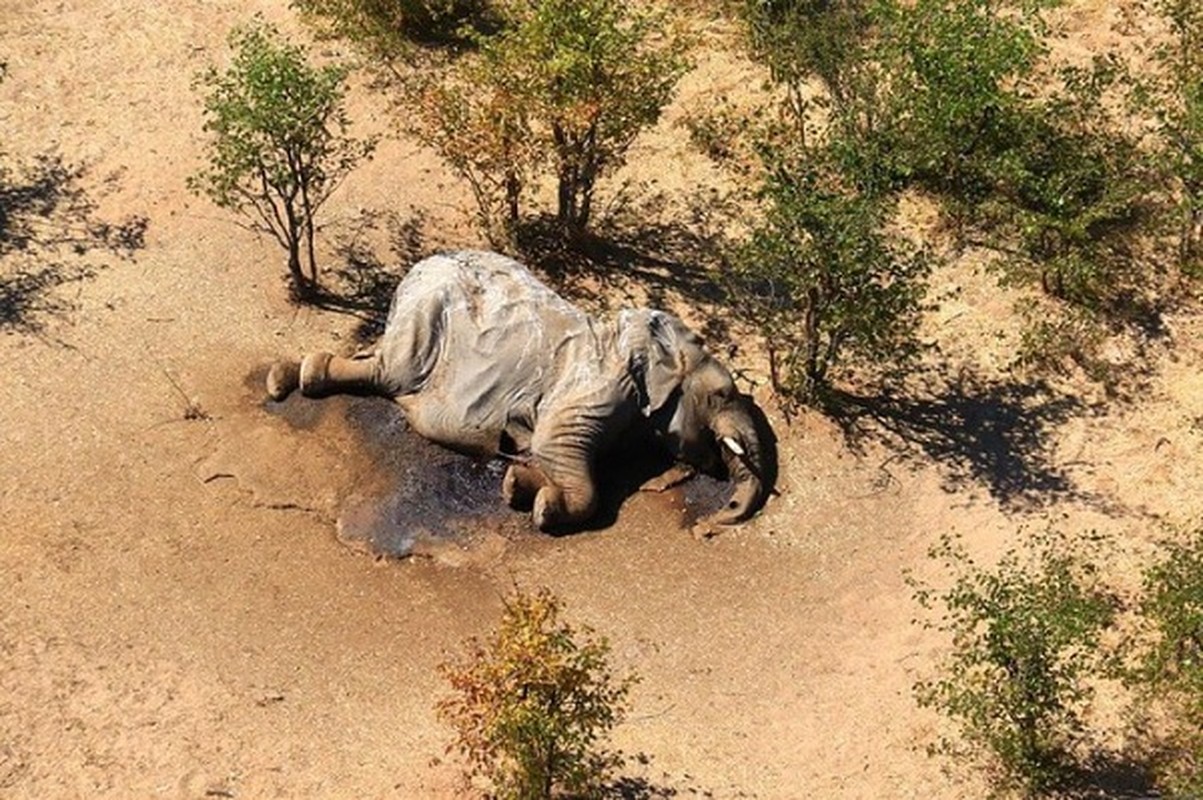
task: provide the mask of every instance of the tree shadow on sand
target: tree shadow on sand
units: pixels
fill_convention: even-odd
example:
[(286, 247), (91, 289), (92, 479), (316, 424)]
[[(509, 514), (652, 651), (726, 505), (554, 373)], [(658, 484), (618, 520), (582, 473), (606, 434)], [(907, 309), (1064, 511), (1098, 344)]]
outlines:
[[(394, 212), (362, 211), (357, 217), (340, 227), (333, 236), (336, 266), (326, 269), (327, 285), (320, 288), (313, 304), (322, 309), (355, 317), (359, 321), (353, 334), (356, 343), (365, 344), (378, 338), (383, 332), (392, 298), (398, 284), (413, 264), (430, 254), (425, 236), (426, 216), (419, 211), (404, 221)], [(387, 264), (377, 256), (373, 240), (386, 236), (391, 264)]]
[(1100, 413), (1100, 409), (1074, 396), (1059, 393), (1041, 381), (990, 380), (966, 371), (954, 376), (937, 376), (923, 392), (904, 396), (887, 391), (872, 395), (833, 390), (824, 408), (841, 427), (852, 450), (863, 452), (865, 442), (873, 438), (895, 451), (894, 459), (921, 463), (930, 459), (943, 467), (945, 487), (951, 492), (981, 486), (1007, 511), (1035, 510), (1057, 501), (1079, 501), (1114, 515), (1123, 512), (1112, 500), (1080, 489), (1066, 470), (1055, 461), (1053, 435), (1057, 427), (1074, 418)]
[(87, 167), (67, 164), (59, 155), (44, 154), (17, 168), (0, 164), (0, 330), (37, 334), (44, 332), (47, 319), (66, 316), (77, 306), (54, 291), (60, 287), (93, 278), (103, 266), (80, 260), (97, 250), (126, 259), (143, 246), (148, 220), (143, 216), (134, 216), (115, 224), (97, 218), (97, 202), (79, 185)]
[(1132, 759), (1123, 754), (1110, 752), (1100, 752), (1092, 755), (1084, 762), (1072, 770), (1060, 792), (1060, 796), (1072, 800), (1147, 800), (1160, 796), (1156, 789), (1156, 782), (1150, 765), (1140, 758)]
[[(643, 775), (624, 775), (612, 781), (602, 788), (600, 796), (609, 800), (666, 800), (670, 798), (712, 798), (716, 796), (714, 791), (697, 786), (695, 777), (686, 773), (676, 777), (664, 771), (658, 781)], [(653, 759), (645, 753), (638, 753), (630, 759), (643, 771), (650, 771)], [(743, 791), (729, 787), (722, 791), (722, 797), (751, 798), (756, 796)]]

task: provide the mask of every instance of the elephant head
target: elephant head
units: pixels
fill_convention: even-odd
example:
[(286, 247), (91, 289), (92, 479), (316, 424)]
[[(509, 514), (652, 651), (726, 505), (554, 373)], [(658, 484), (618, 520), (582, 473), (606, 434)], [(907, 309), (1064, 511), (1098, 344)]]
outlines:
[(763, 505), (777, 475), (775, 441), (762, 411), (745, 395), (739, 392), (729, 371), (706, 350), (700, 337), (674, 317), (657, 312), (651, 319), (645, 383), (648, 402), (646, 407), (654, 429), (679, 459), (709, 474), (730, 478), (735, 487), (731, 500), (709, 520), (718, 524), (733, 524), (747, 519)]

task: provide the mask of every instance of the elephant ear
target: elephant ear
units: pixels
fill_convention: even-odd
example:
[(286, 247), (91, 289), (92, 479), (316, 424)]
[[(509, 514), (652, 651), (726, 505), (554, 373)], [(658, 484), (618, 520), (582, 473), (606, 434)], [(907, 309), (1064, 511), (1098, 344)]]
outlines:
[(644, 412), (649, 415), (665, 406), (678, 390), (697, 358), (690, 356), (693, 351), (701, 352), (701, 339), (676, 318), (661, 312), (652, 312), (648, 319), (648, 339), (644, 377), (644, 386), (646, 393), (646, 405)]

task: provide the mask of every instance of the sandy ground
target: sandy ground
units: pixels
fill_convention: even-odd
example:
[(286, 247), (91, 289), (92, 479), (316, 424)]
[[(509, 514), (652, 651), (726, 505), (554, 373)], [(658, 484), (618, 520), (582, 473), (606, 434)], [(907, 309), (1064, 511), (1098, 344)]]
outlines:
[[(0, 797), (457, 797), (457, 770), (431, 704), (445, 690), (434, 670), (468, 636), (489, 630), (510, 585), (547, 585), (564, 597), (572, 617), (609, 635), (618, 665), (643, 675), (615, 744), (642, 759), (627, 774), (647, 780), (652, 796), (942, 798), (981, 796), (979, 784), (952, 781), (922, 751), (937, 722), (914, 707), (909, 686), (931, 668), (939, 639), (910, 624), (917, 611), (902, 571), (933, 575), (924, 551), (945, 530), (961, 532), (975, 552), (994, 553), (1043, 519), (1141, 541), (1161, 524), (1197, 520), (1203, 405), (1197, 318), (1170, 318), (1176, 355), (1159, 359), (1143, 402), (1101, 413), (1087, 402), (1026, 395), (1017, 378), (918, 399), (892, 416), (902, 439), (871, 438), (855, 453), (833, 423), (812, 415), (777, 427), (781, 442), (780, 493), (754, 523), (702, 542), (688, 535), (679, 496), (632, 496), (608, 529), (551, 539), (512, 524), (430, 557), (380, 561), (337, 541), (334, 521), (379, 473), (342, 400), (308, 411), (302, 427), (266, 408), (254, 375), (273, 357), (318, 348), (350, 350), (354, 318), (286, 304), (279, 253), (185, 190), (184, 179), (200, 164), (201, 116), (190, 77), (223, 52), (224, 31), (256, 10), (296, 31), (285, 2), (81, 0), (71, 3), (0, 0), (0, 57), (10, 69), (0, 88), (0, 144), (12, 164), (49, 152), (85, 169), (76, 184), (95, 205), (75, 220), (47, 220), (47, 228), (146, 218), (145, 241), (128, 258), (92, 238), (82, 255), (63, 247), (0, 255), (0, 269), (92, 265), (95, 276), (49, 288), (31, 326), (4, 328), (0, 349)], [(424, 233), (419, 251), (477, 243), (464, 191), (428, 152), (391, 137), (331, 202), (332, 230), (346, 230), (365, 211), (391, 214)], [(685, 157), (680, 110), (732, 87), (729, 59), (705, 57), (665, 124), (641, 142), (629, 171), (674, 197), (706, 169)], [(932, 324), (971, 368), (992, 357), (971, 342), (991, 342), (998, 292), (968, 264), (940, 277), (958, 291)], [(351, 100), (359, 131), (392, 130), (386, 102), (360, 87)], [(390, 271), (400, 266), (380, 236), (367, 242)], [(1101, 18), (1098, 4), (1083, 4), (1075, 23), (1087, 30)]]

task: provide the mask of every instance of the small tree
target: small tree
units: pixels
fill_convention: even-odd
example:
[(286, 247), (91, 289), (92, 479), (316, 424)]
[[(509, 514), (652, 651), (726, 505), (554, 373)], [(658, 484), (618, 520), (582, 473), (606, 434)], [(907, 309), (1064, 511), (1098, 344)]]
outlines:
[(890, 240), (882, 231), (887, 207), (882, 201), (842, 189), (813, 162), (784, 161), (771, 171), (763, 190), (766, 206), (764, 220), (735, 255), (725, 281), (737, 305), (759, 329), (768, 348), (773, 385), (785, 397), (806, 403), (817, 399), (829, 384), (831, 368), (855, 356), (869, 363), (901, 363), (918, 351), (915, 336), (925, 290), (930, 259), (902, 242)]
[(499, 55), (498, 51), (486, 49), (475, 57), (461, 61), (449, 74), (425, 80), (416, 91), (410, 121), (412, 132), (425, 144), (434, 148), (454, 171), (468, 183), (477, 207), (479, 219), (487, 237), (497, 248), (515, 250), (523, 193), (539, 159), (539, 148), (532, 138), (529, 106), (524, 102), (520, 76), (496, 63)]
[[(548, 163), (554, 170), (557, 189), (557, 220), (564, 233), (578, 237), (590, 224), (597, 180), (622, 164), (634, 137), (657, 120), (686, 66), (682, 38), (663, 34), (664, 16), (632, 10), (619, 0), (542, 0), (528, 4), (511, 3), (509, 25), (493, 36), (476, 36), (479, 52), (465, 57), (450, 76), (451, 91), (425, 85), (421, 92), (432, 106), (417, 118), (416, 135), (431, 145), (472, 184), (479, 204), (482, 196), (477, 187), (489, 184), (500, 187), (506, 213), (513, 218), (523, 187), (523, 177)], [(480, 209), (486, 218), (496, 218), (496, 191), (492, 207)]]
[(449, 749), (458, 751), (468, 760), (468, 776), (486, 778), (495, 797), (516, 800), (551, 798), (557, 789), (575, 796), (594, 796), (612, 770), (621, 765), (621, 757), (599, 748), (607, 733), (624, 718), (626, 697), (636, 678), (615, 679), (608, 664), (609, 644), (586, 627), (577, 629), (559, 620), (563, 605), (548, 589), (530, 593), (518, 591), (507, 600), (499, 628), (487, 641), (471, 640), (466, 661), (442, 664), (441, 671), (456, 693), (438, 702), (438, 714), (456, 729), (457, 739)]
[(269, 233), (288, 253), (288, 267), (294, 293), (303, 299), (314, 295), (319, 279), (314, 243), (316, 214), (351, 169), (374, 150), (374, 140), (360, 141), (347, 136), (349, 121), (343, 107), (345, 70), (339, 66), (309, 66), (300, 47), (283, 40), (275, 29), (259, 20), (251, 25), (234, 29), (228, 38), (235, 57), (224, 73), (212, 66), (198, 77), (198, 86), (208, 91), (203, 101), (206, 114), (205, 130), (212, 135), (207, 151), (208, 165), (188, 180), (190, 188), (221, 206), (247, 217), (253, 230)]
[(952, 574), (953, 586), (942, 594), (915, 583), (916, 598), (926, 611), (939, 613), (940, 621), (923, 623), (951, 635), (951, 649), (936, 678), (918, 683), (915, 688), (919, 705), (936, 709), (956, 723), (960, 740), (943, 739), (931, 752), (972, 759), (986, 767), (998, 793), (1017, 791), (1026, 796), (1041, 795), (1064, 779), (1083, 734), (1080, 712), (1092, 692), (1086, 678), (1100, 670), (1099, 635), (1114, 617), (1114, 601), (1099, 587), (1093, 565), (1076, 555), (1073, 545), (1062, 534), (1041, 534), (1026, 551), (1008, 551), (993, 570), (978, 568), (955, 539), (946, 535), (932, 552)]

